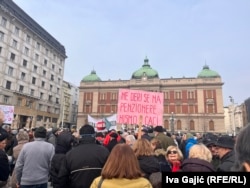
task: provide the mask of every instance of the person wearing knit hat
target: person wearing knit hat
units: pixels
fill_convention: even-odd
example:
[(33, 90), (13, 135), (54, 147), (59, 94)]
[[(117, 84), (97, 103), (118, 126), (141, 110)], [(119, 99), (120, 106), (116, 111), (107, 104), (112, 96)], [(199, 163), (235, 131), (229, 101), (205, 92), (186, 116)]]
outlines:
[(160, 140), (161, 144), (162, 144), (162, 148), (165, 150), (170, 146), (172, 145), (175, 146), (177, 145), (175, 144), (173, 139), (172, 138), (168, 136), (163, 133), (164, 130), (162, 126), (156, 126), (154, 129), (155, 138), (159, 140)]
[(231, 169), (233, 166), (235, 162), (235, 156), (233, 148), (234, 148), (235, 143), (234, 139), (230, 136), (226, 135), (222, 135), (224, 136), (219, 137), (216, 143), (215, 144), (217, 153), (220, 159), (220, 164), (217, 169), (217, 171), (227, 172), (231, 171)]
[(48, 182), (49, 178), (49, 173), (51, 161), (53, 156), (54, 156), (55, 150), (53, 145), (45, 141), (46, 136), (46, 132), (47, 132), (44, 126), (40, 126), (35, 130), (34, 137), (34, 141), (24, 144), (15, 164), (15, 169), (17, 181), (17, 186), (25, 186), (29, 185), (31, 187), (47, 187)]
[(90, 187), (91, 183), (96, 177), (100, 175), (102, 169), (109, 155), (109, 152), (107, 148), (101, 145), (96, 143), (95, 132), (95, 128), (87, 123), (80, 128), (79, 133), (80, 137), (79, 144), (72, 149), (66, 154), (64, 162), (61, 166), (59, 174), (60, 174), (60, 179), (58, 187), (62, 188), (73, 187)]

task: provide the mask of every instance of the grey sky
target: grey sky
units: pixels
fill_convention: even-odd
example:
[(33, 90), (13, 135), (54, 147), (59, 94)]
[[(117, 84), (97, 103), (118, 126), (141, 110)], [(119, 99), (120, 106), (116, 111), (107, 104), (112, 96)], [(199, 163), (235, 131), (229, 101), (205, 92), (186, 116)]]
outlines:
[(130, 79), (133, 72), (141, 67), (146, 55), (152, 68), (158, 71), (160, 78), (196, 77), (206, 63), (213, 70), (220, 74), (224, 83), (223, 90), (224, 106), (229, 104), (229, 96), (233, 96), (236, 103), (240, 104), (250, 96), (250, 0), (245, 0), (13, 0), (19, 6), (63, 45), (65, 46), (67, 55), (64, 77), (65, 80), (79, 86), (82, 78), (87, 75), (94, 69), (102, 80)]

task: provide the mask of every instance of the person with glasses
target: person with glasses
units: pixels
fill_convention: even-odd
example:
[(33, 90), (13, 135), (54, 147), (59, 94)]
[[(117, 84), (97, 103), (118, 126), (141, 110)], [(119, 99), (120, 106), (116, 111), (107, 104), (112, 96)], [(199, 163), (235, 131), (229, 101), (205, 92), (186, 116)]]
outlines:
[(218, 155), (217, 152), (215, 144), (217, 142), (218, 136), (217, 136), (213, 134), (209, 134), (207, 135), (202, 139), (202, 143), (209, 149), (212, 154), (212, 160), (211, 162), (215, 169), (217, 169), (220, 163), (220, 160)]
[(182, 163), (183, 157), (183, 155), (180, 149), (176, 146), (169, 146), (166, 151), (166, 159), (169, 163), (171, 166), (172, 172), (176, 172), (180, 170), (180, 167)]

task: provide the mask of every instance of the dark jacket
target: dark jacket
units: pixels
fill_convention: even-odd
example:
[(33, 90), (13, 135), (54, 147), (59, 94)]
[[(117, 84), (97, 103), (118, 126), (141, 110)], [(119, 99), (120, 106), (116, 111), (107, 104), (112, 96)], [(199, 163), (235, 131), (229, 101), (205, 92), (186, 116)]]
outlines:
[(8, 178), (10, 173), (8, 158), (6, 154), (3, 150), (0, 150), (0, 181), (7, 181)]
[(234, 164), (235, 160), (234, 151), (230, 151), (221, 158), (220, 163), (217, 169), (218, 172), (230, 172), (232, 167)]
[(144, 134), (140, 137), (143, 138), (144, 138), (148, 140), (149, 141), (151, 141), (152, 137), (150, 136), (146, 133), (147, 134)]
[(66, 154), (65, 160), (62, 165), (60, 169), (59, 176), (58, 175), (60, 188), (89, 188), (93, 180), (101, 174), (101, 171), (109, 155), (108, 149), (101, 145), (96, 144), (95, 138), (91, 137), (85, 137), (80, 140), (80, 143)]
[(138, 159), (140, 168), (141, 170), (145, 175), (144, 177), (149, 178), (149, 176), (151, 173), (158, 172), (160, 171), (160, 167), (157, 159), (155, 156), (140, 156), (136, 159)]
[(195, 158), (190, 158), (186, 159), (182, 162), (181, 169), (180, 171), (185, 172), (215, 172), (215, 170), (212, 164), (207, 161), (201, 159)]

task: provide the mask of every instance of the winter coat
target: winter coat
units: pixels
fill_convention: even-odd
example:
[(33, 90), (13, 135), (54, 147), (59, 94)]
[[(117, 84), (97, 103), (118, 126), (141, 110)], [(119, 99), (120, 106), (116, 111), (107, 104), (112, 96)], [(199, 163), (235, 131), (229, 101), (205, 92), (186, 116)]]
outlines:
[[(123, 178), (117, 179), (119, 178), (108, 179), (104, 179), (101, 185), (102, 188), (113, 188), (111, 187), (120, 188), (124, 188), (122, 187), (131, 188), (152, 188), (152, 186), (149, 181), (145, 178), (140, 177), (142, 178), (132, 179), (127, 179)], [(101, 177), (96, 177), (90, 187), (91, 188), (99, 188), (98, 185), (100, 181)]]
[(93, 180), (101, 174), (101, 171), (109, 155), (108, 149), (101, 145), (96, 144), (95, 138), (91, 137), (84, 137), (80, 142), (80, 144), (75, 147), (66, 154), (65, 159), (60, 169), (58, 177), (59, 179), (59, 184), (60, 188), (89, 188)]
[(182, 162), (181, 169), (182, 172), (215, 172), (215, 170), (212, 164), (207, 161), (197, 158), (190, 158), (186, 159)]
[(235, 159), (234, 151), (230, 151), (221, 158), (220, 163), (217, 169), (218, 172), (230, 172), (233, 165), (234, 165)]
[(137, 157), (141, 171), (146, 175), (143, 177), (149, 178), (149, 176), (151, 173), (158, 172), (160, 171), (160, 167), (158, 161), (156, 157), (152, 155), (153, 156), (141, 156)]

